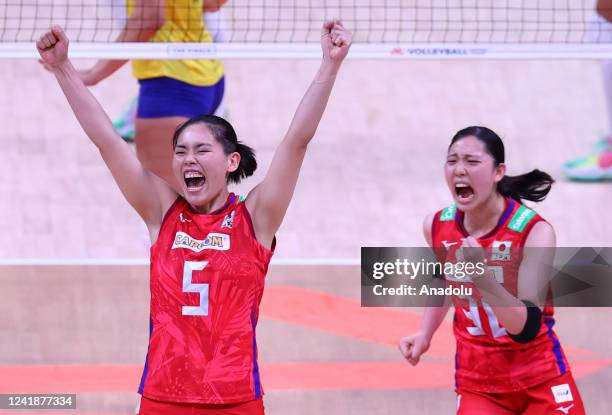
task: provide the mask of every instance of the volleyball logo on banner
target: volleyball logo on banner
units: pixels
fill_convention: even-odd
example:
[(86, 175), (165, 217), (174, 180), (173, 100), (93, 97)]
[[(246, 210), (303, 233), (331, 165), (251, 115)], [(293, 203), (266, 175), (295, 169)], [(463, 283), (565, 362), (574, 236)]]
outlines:
[(126, 23), (126, 0), (81, 0), (65, 2), (42, 0), (31, 2), (16, 2), (0, 0), (0, 17), (4, 26), (0, 32), (0, 57), (15, 58), (37, 58), (33, 45), (36, 35), (47, 29), (51, 21), (64, 27), (72, 42), (71, 53), (73, 57), (130, 59), (251, 58), (319, 58), (319, 23), (327, 18), (340, 18), (346, 26), (354, 29), (354, 44), (348, 57), (373, 59), (469, 59), (612, 58), (612, 25), (595, 16), (592, 1), (555, 2), (536, 0), (526, 3), (483, 1), (477, 7), (458, 0), (448, 0), (442, 6), (436, 1), (400, 2), (365, 0), (340, 0), (336, 2), (312, 1), (304, 3), (262, 0), (255, 3), (248, 0), (233, 0), (225, 4), (218, 17), (223, 21), (223, 42), (211, 45), (191, 44), (170, 47), (164, 43), (120, 44), (112, 42)]

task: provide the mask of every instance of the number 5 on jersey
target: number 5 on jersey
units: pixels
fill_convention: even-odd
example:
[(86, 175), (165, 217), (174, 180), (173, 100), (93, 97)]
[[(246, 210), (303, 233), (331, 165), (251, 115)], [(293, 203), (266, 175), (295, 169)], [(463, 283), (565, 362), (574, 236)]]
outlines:
[(193, 271), (202, 271), (207, 266), (208, 262), (206, 261), (185, 261), (183, 273), (183, 292), (190, 293), (200, 293), (200, 306), (182, 306), (182, 315), (201, 316), (208, 316), (209, 294), (209, 284), (192, 283)]

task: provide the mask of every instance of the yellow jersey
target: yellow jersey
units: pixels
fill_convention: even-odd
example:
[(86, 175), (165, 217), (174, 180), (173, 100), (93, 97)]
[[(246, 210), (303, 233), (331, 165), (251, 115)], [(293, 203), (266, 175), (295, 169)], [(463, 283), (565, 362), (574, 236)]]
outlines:
[[(223, 66), (220, 60), (208, 59), (198, 60), (132, 60), (133, 75), (139, 80), (160, 77), (167, 77), (179, 80), (197, 86), (208, 86), (216, 84), (224, 74)], [(152, 42), (185, 42), (212, 43), (212, 37), (204, 27), (203, 20), (203, 0), (165, 0), (165, 22), (150, 40)], [(128, 16), (132, 13), (134, 7), (133, 0), (127, 0)]]

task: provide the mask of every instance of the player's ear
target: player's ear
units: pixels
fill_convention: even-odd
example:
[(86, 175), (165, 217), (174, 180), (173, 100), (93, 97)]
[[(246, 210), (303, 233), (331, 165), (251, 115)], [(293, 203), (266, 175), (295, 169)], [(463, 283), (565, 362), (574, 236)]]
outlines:
[(494, 174), (494, 181), (497, 183), (501, 181), (506, 174), (506, 167), (505, 163), (500, 163), (495, 167)]
[(238, 152), (234, 152), (230, 154), (229, 154), (227, 158), (227, 173), (231, 173), (237, 170), (240, 164), (241, 157), (239, 153)]

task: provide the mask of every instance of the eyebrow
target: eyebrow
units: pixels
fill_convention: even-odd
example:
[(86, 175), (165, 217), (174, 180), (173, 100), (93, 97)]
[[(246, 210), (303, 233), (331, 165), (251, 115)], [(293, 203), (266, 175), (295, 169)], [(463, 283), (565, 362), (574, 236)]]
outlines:
[(482, 157), (482, 154), (467, 153), (467, 154), (460, 155), (455, 152), (454, 152), (447, 154), (447, 158), (453, 157), (464, 158), (478, 158)]
[[(211, 147), (213, 146), (209, 143), (200, 143), (195, 146), (196, 148), (205, 147)], [(182, 144), (178, 144), (174, 147), (177, 148), (186, 149), (187, 147), (186, 145)]]

